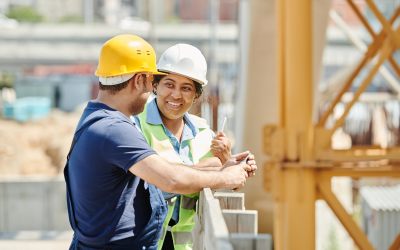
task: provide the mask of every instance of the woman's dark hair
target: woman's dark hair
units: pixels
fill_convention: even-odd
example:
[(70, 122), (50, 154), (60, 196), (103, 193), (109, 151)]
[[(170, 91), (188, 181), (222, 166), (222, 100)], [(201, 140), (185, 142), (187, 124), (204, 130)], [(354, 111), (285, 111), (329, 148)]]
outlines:
[[(195, 85), (196, 90), (196, 94), (198, 94), (199, 99), (200, 97), (203, 93), (203, 89), (202, 85), (198, 82), (194, 80), (193, 81)], [(154, 75), (153, 85), (155, 83), (157, 83), (158, 84), (165, 75)], [(153, 93), (156, 94), (154, 91), (154, 90), (153, 88)]]

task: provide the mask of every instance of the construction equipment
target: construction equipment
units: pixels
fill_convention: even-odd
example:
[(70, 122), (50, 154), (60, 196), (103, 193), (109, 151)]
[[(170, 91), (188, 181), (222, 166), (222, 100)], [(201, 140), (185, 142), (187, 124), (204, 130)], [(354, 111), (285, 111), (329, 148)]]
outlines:
[[(262, 143), (264, 156), (258, 158), (264, 160), (263, 171), (264, 178), (254, 183), (248, 182), (245, 192), (250, 198), (246, 206), (273, 217), (274, 246), (276, 250), (315, 249), (315, 203), (317, 199), (324, 199), (361, 250), (374, 249), (365, 235), (343, 207), (331, 190), (331, 177), (336, 176), (348, 176), (353, 178), (372, 177), (385, 177), (400, 178), (400, 147), (354, 146), (347, 150), (334, 150), (331, 145), (331, 138), (334, 132), (341, 127), (351, 108), (368, 86), (371, 80), (385, 60), (389, 62), (400, 78), (400, 68), (393, 58), (394, 50), (400, 48), (400, 28), (395, 29), (391, 26), (400, 13), (400, 9), (396, 10), (392, 18), (388, 22), (372, 0), (365, 1), (384, 29), (376, 35), (368, 23), (352, 0), (346, 0), (368, 31), (373, 39), (360, 62), (330, 103), (329, 110), (318, 119), (316, 110), (315, 95), (321, 65), (322, 53), (325, 42), (325, 31), (329, 15), (330, 1), (297, 0), (297, 1), (284, 0), (275, 2), (275, 10), (268, 1), (252, 1), (250, 10), (251, 24), (249, 56), (248, 61), (253, 63), (248, 69), (243, 148), (249, 149), (257, 156), (259, 151), (257, 142)], [(332, 128), (326, 128), (325, 123), (352, 84), (354, 79), (369, 61), (374, 65), (361, 85), (355, 92), (352, 99), (346, 106), (343, 114)], [(266, 211), (265, 206), (261, 206), (259, 201), (261, 197), (265, 200), (269, 199), (271, 193), (273, 200), (273, 209)], [(267, 192), (257, 192), (257, 196), (252, 194), (254, 189), (261, 182)], [(400, 248), (400, 234), (389, 249), (393, 250)], [(266, 21), (275, 15), (276, 26), (270, 25)], [(264, 78), (270, 73), (277, 76), (276, 81)], [(277, 61), (273, 64), (268, 57), (275, 54)], [(264, 136), (262, 142), (257, 136), (261, 128)], [(268, 110), (259, 108), (256, 114), (253, 107), (268, 107)], [(269, 225), (262, 225), (262, 231), (268, 230)], [(272, 36), (277, 39), (273, 42), (269, 42)], [(265, 74), (259, 74), (263, 69)]]

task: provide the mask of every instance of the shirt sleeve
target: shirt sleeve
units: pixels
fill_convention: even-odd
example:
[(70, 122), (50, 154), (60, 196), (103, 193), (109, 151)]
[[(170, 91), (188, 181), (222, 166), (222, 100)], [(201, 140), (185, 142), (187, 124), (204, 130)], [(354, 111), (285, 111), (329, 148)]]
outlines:
[(136, 129), (133, 125), (126, 122), (119, 121), (111, 124), (108, 128), (103, 147), (103, 154), (106, 160), (110, 163), (118, 167), (122, 168), (125, 172), (129, 171), (130, 167), (139, 161), (153, 154), (157, 154), (149, 145), (146, 141), (144, 137), (137, 128)]
[(212, 139), (214, 139), (215, 135), (214, 131), (210, 129), (209, 129)]

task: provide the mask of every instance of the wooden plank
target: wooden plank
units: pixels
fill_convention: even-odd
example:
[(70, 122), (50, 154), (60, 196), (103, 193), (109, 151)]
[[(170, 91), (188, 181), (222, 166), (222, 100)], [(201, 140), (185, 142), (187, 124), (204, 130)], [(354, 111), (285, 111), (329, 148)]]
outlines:
[(199, 221), (201, 225), (201, 227), (204, 231), (206, 221), (205, 220), (205, 215), (207, 212), (207, 208), (206, 203), (207, 205), (207, 200), (212, 200), (214, 199), (213, 196), (211, 189), (207, 188), (204, 189), (204, 190), (200, 192), (199, 202), (198, 203), (198, 207), (197, 211), (199, 215)]
[(199, 246), (195, 246), (194, 245), (195, 249), (204, 250), (204, 249), (211, 250), (234, 250), (229, 240), (229, 233), (224, 220), (220, 206), (218, 200), (214, 199), (212, 192), (209, 188), (205, 188), (204, 190), (200, 192), (200, 197), (198, 205), (199, 220), (201, 227), (201, 235), (194, 238), (200, 237), (202, 241)]
[(258, 211), (254, 210), (229, 210), (225, 209), (221, 211), (224, 217), (225, 221), (225, 222), (230, 233), (249, 233), (255, 235), (257, 235), (258, 231)]
[(235, 233), (231, 234), (231, 242), (233, 246), (234, 250), (272, 250), (272, 236), (268, 234), (260, 234), (256, 236), (252, 234), (246, 234)]
[(192, 231), (193, 245), (193, 250), (204, 250), (204, 231), (203, 231), (199, 220), (197, 214), (194, 217), (195, 226)]
[(210, 250), (234, 250), (229, 240), (229, 233), (222, 214), (218, 200), (213, 199), (211, 200), (206, 200), (207, 211), (205, 215), (206, 219), (204, 234), (204, 245), (205, 249)]
[(221, 189), (216, 189), (215, 188), (214, 193), (217, 192), (228, 193), (232, 193), (234, 192), (230, 189), (226, 188), (219, 188)]
[(214, 198), (219, 200), (221, 208), (222, 209), (227, 209), (244, 210), (244, 193), (223, 193), (217, 192), (214, 194)]

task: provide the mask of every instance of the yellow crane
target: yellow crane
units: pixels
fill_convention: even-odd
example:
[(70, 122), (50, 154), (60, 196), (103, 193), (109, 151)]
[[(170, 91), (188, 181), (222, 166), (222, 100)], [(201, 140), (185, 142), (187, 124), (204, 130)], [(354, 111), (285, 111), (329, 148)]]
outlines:
[[(315, 114), (316, 103), (315, 99), (316, 87), (321, 69), (322, 54), (331, 0), (281, 0), (277, 1), (255, 0), (250, 2), (250, 38), (249, 43), (244, 132), (243, 147), (257, 155), (262, 177), (258, 176), (253, 182), (248, 182), (245, 189), (246, 197), (246, 207), (259, 210), (261, 232), (273, 231), (275, 250), (308, 250), (315, 249), (315, 202), (319, 199), (325, 200), (359, 248), (363, 250), (370, 250), (374, 249), (366, 236), (343, 207), (331, 190), (331, 178), (335, 176), (348, 176), (353, 178), (372, 177), (387, 177), (400, 178), (400, 147), (382, 148), (374, 146), (368, 147), (353, 147), (347, 150), (334, 150), (331, 146), (331, 137), (336, 130), (341, 127), (352, 106), (366, 89), (381, 65), (387, 60), (400, 78), (400, 68), (393, 58), (394, 51), (400, 48), (400, 28), (393, 28), (392, 24), (400, 14), (400, 9), (396, 10), (392, 18), (388, 21), (371, 0), (365, 0), (367, 5), (382, 25), (383, 29), (379, 34), (375, 33), (352, 0), (346, 0), (367, 30), (373, 39), (362, 59), (336, 95), (332, 97), (329, 108), (319, 119)], [(344, 113), (331, 129), (325, 128), (325, 123), (355, 78), (368, 63), (372, 63), (373, 67), (354, 94), (352, 99), (346, 106)], [(400, 249), (400, 234), (393, 243), (389, 250)], [(254, 188), (263, 185), (263, 191)], [(262, 218), (274, 218), (270, 221)]]

